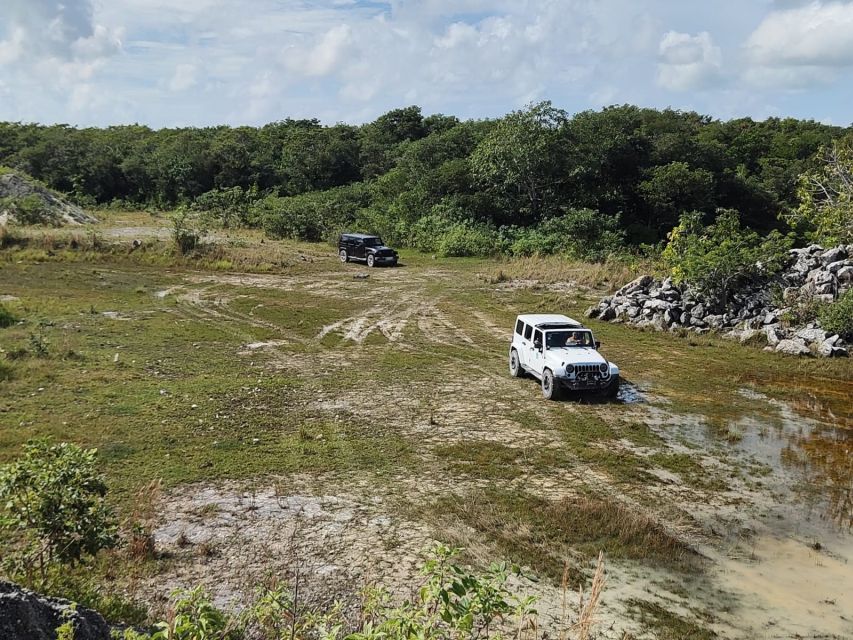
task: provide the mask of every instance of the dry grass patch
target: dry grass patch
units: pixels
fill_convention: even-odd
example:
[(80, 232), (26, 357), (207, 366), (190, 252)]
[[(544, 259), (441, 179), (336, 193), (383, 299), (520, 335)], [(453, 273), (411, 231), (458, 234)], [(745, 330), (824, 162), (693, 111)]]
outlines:
[(640, 272), (648, 272), (651, 266), (640, 262), (627, 262), (623, 260), (609, 259), (601, 263), (588, 263), (555, 256), (507, 258), (493, 263), (480, 277), (492, 284), (515, 281), (520, 282), (527, 282), (533, 285), (551, 285), (559, 283), (567, 283), (577, 286), (614, 291), (637, 276)]

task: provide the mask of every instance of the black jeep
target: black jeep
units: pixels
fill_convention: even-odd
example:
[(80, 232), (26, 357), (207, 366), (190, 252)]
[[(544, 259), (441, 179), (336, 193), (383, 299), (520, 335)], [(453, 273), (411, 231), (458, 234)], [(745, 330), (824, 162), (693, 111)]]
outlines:
[(341, 262), (348, 262), (352, 260), (365, 261), (368, 266), (385, 265), (396, 266), (398, 261), (398, 255), (396, 251), (384, 245), (381, 238), (377, 236), (355, 233), (346, 233), (340, 235), (339, 244), (339, 255)]

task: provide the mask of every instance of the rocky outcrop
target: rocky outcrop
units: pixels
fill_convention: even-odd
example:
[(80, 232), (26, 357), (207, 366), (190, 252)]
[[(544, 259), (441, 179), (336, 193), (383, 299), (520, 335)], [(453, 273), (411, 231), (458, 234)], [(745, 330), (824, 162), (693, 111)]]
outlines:
[(80, 607), (73, 607), (69, 601), (41, 596), (8, 582), (0, 581), (0, 637), (4, 640), (56, 640), (56, 628), (70, 620), (73, 627), (75, 640), (110, 640), (111, 635), (110, 628), (101, 615), (94, 611)]
[(827, 334), (816, 321), (800, 326), (789, 326), (782, 321), (793, 315), (794, 307), (805, 301), (832, 302), (853, 286), (853, 245), (842, 245), (827, 250), (816, 244), (805, 248), (791, 250), (786, 268), (774, 279), (737, 292), (724, 306), (699, 294), (688, 287), (674, 284), (670, 278), (659, 280), (647, 275), (636, 279), (587, 310), (587, 316), (613, 322), (626, 322), (636, 326), (667, 330), (686, 330), (702, 333), (714, 331), (743, 342), (766, 341), (767, 349), (794, 355), (813, 355), (825, 357), (848, 356), (847, 348), (840, 336)]
[[(79, 207), (68, 202), (48, 189), (29, 178), (15, 173), (0, 174), (0, 198), (22, 199), (32, 196), (39, 198), (43, 203), (49, 219), (64, 224), (76, 225), (97, 223), (99, 221)], [(5, 222), (13, 214), (0, 208), (0, 223)]]

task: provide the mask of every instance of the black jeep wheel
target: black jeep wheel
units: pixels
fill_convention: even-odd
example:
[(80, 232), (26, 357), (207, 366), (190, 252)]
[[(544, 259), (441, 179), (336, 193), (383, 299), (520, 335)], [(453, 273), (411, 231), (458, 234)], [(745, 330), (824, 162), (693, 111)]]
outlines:
[(516, 350), (517, 349), (512, 349), (510, 354), (509, 361), (509, 370), (512, 377), (520, 378), (524, 376), (524, 371), (520, 363), (520, 359)]
[(339, 257), (341, 262), (343, 263), (347, 263), (349, 261), (349, 257), (346, 250), (345, 249), (341, 249), (339, 253)]
[(618, 396), (618, 392), (620, 387), (620, 378), (617, 374), (610, 383), (604, 390), (604, 395), (608, 398), (614, 399)]
[(375, 266), (375, 258), (373, 254), (371, 254), (367, 256), (367, 266), (371, 268)]
[(544, 398), (550, 400), (556, 400), (560, 398), (561, 394), (561, 390), (557, 384), (551, 369), (545, 369), (543, 373), (541, 384)]

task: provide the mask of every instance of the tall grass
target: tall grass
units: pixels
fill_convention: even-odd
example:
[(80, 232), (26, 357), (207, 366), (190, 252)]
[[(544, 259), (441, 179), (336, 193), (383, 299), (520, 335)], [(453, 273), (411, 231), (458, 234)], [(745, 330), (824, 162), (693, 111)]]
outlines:
[(571, 283), (578, 286), (614, 291), (640, 274), (651, 271), (651, 263), (634, 259), (610, 258), (603, 262), (597, 263), (582, 262), (555, 256), (533, 256), (531, 257), (507, 258), (499, 261), (483, 274), (486, 280), (493, 283), (509, 281), (528, 281), (540, 284)]

